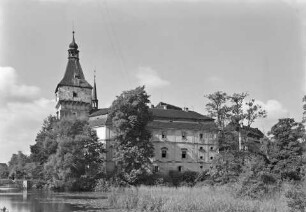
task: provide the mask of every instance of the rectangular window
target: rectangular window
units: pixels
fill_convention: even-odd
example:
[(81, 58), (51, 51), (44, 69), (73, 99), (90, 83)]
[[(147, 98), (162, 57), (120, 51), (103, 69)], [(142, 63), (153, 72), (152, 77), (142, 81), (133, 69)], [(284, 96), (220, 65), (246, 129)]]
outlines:
[(182, 150), (182, 159), (186, 159), (187, 157), (187, 150)]
[(165, 131), (162, 131), (162, 139), (166, 139), (167, 135)]
[(200, 133), (199, 136), (200, 140), (203, 140), (203, 133)]
[(154, 170), (155, 174), (157, 172), (159, 172), (159, 167), (158, 166), (154, 166)]
[(73, 92), (73, 97), (77, 97), (77, 93), (75, 92)]
[(184, 130), (182, 133), (182, 139), (185, 140), (186, 140), (187, 136), (186, 132)]
[(182, 170), (182, 166), (178, 166), (178, 171), (181, 172)]
[(162, 152), (161, 156), (162, 158), (166, 158), (167, 156), (167, 149), (162, 149), (161, 154)]

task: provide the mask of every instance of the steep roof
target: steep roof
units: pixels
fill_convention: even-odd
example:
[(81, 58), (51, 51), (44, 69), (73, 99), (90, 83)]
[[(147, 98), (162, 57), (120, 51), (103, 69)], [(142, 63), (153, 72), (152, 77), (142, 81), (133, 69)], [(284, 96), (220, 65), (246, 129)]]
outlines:
[(69, 53), (68, 62), (67, 64), (65, 73), (63, 78), (57, 86), (55, 92), (56, 92), (59, 86), (70, 86), (77, 87), (88, 88), (92, 89), (93, 88), (85, 79), (79, 60), (78, 53), (79, 53), (77, 44), (75, 42), (74, 35), (74, 31), (73, 34), (73, 40), (71, 44), (70, 43), (68, 51)]

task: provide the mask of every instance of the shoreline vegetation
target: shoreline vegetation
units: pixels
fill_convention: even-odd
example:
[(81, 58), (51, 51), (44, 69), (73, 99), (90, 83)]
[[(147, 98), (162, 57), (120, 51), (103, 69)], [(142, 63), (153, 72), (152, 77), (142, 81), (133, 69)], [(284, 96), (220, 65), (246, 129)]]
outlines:
[(260, 199), (255, 199), (240, 197), (236, 197), (235, 192), (235, 188), (228, 186), (213, 186), (191, 187), (179, 187), (147, 186), (139, 186), (141, 187), (119, 188), (111, 188), (108, 198), (108, 205), (112, 208), (124, 211), (136, 211), (177, 212), (188, 211), (215, 212), (286, 212), (290, 210), (287, 204), (288, 200), (285, 195), (286, 188), (282, 191), (276, 193), (268, 198), (264, 197)]

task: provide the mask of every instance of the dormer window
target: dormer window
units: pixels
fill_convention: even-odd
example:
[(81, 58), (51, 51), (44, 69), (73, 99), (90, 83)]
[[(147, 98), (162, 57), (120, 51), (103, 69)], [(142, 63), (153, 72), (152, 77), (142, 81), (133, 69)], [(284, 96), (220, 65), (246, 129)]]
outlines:
[(77, 93), (75, 92), (73, 92), (73, 97), (77, 97)]
[(80, 75), (76, 74), (75, 73), (75, 78), (78, 79), (80, 79)]

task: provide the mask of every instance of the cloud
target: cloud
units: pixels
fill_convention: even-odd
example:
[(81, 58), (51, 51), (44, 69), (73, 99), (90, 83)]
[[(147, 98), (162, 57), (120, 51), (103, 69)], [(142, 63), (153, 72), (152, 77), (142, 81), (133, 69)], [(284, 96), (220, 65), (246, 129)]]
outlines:
[(44, 98), (39, 97), (40, 93), (39, 87), (26, 85), (18, 82), (18, 76), (16, 70), (10, 67), (0, 67), (0, 112), (1, 116), (0, 123), (0, 148), (2, 153), (0, 156), (0, 162), (8, 162), (11, 155), (19, 150), (28, 153), (29, 151), (29, 145), (34, 145), (36, 135), (41, 127), (44, 118), (45, 118), (50, 114), (54, 113), (54, 101)]
[(262, 105), (262, 106), (267, 112), (268, 118), (273, 119), (277, 119), (286, 117), (288, 114), (288, 110), (284, 108), (282, 104), (279, 101), (272, 99), (270, 100), (269, 100), (265, 103), (258, 101), (258, 104)]
[(36, 98), (37, 98), (40, 92), (39, 88), (35, 86), (30, 86), (18, 83), (18, 79), (16, 72), (13, 68), (9, 67), (0, 67), (0, 97), (0, 105), (8, 101), (22, 101), (26, 102), (31, 101)]
[(144, 85), (148, 88), (158, 88), (166, 86), (170, 84), (170, 82), (161, 78), (157, 72), (157, 71), (149, 67), (139, 67), (137, 72), (136, 77), (138, 80), (140, 85)]
[(265, 103), (261, 101), (256, 101), (256, 103), (257, 103), (263, 107), (267, 112), (267, 117), (263, 119), (259, 119), (254, 123), (254, 127), (258, 127), (260, 129), (265, 133), (269, 131), (273, 125), (277, 123), (279, 119), (288, 117), (288, 111), (279, 101), (272, 99), (270, 99)]

